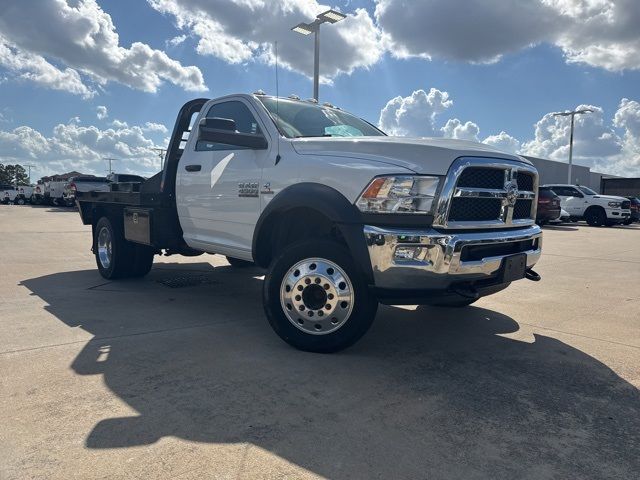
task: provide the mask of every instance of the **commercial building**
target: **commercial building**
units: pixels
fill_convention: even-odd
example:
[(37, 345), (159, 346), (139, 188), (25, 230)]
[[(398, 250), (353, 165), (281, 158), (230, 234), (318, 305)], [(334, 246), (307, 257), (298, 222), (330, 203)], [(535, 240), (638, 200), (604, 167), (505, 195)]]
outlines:
[[(528, 159), (534, 164), (538, 171), (540, 176), (540, 184), (562, 184), (567, 183), (568, 173), (568, 163), (527, 156), (524, 157)], [(600, 193), (603, 179), (612, 178), (621, 178), (612, 175), (594, 172), (588, 167), (580, 165), (572, 164), (572, 183), (586, 186)]]

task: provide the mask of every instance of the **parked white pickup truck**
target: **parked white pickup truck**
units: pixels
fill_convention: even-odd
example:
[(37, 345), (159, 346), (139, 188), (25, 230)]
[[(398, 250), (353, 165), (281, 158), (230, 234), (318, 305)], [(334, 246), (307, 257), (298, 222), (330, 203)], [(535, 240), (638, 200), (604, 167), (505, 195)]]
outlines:
[(110, 191), (109, 185), (110, 181), (105, 177), (99, 177), (86, 175), (71, 178), (68, 183), (65, 184), (63, 192), (63, 203), (67, 206), (74, 206), (77, 192), (102, 191)]
[(60, 206), (64, 205), (64, 191), (67, 181), (52, 181), (44, 183), (44, 202), (48, 204), (56, 206)]
[[(370, 327), (379, 302), (390, 304), (430, 304), (462, 307), (505, 288), (515, 279), (541, 279), (532, 269), (541, 254), (542, 231), (535, 225), (538, 175), (531, 163), (520, 157), (495, 150), (483, 144), (443, 139), (390, 138), (371, 124), (337, 108), (258, 94), (189, 101), (179, 112), (162, 171), (129, 191), (78, 193), (77, 199), (83, 224), (92, 225), (94, 254), (99, 272), (107, 279), (142, 276), (149, 272), (155, 254), (220, 254), (267, 268), (263, 298), (266, 315), (275, 332), (288, 343), (302, 350), (321, 352), (338, 351), (356, 342)], [(197, 115), (193, 131), (189, 133), (191, 116)]]
[(31, 197), (33, 191), (33, 187), (29, 186), (16, 186), (6, 185), (2, 192), (2, 199), (0, 199), (3, 203), (7, 204), (11, 203), (19, 205), (23, 205), (29, 201)]
[(587, 187), (564, 184), (551, 184), (543, 186), (551, 189), (561, 198), (561, 207), (569, 213), (570, 219), (575, 221), (583, 219), (591, 226), (609, 226), (623, 223), (630, 218), (631, 214), (630, 207), (630, 200), (626, 198), (607, 195), (601, 195)]

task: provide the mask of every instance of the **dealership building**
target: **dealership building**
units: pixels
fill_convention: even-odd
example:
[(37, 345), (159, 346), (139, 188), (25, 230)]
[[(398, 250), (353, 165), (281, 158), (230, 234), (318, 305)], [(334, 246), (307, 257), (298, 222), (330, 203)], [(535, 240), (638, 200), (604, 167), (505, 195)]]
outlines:
[[(533, 157), (524, 156), (532, 162), (539, 172), (540, 180), (540, 185), (549, 184), (566, 184), (568, 179), (568, 163), (561, 162)], [(604, 174), (591, 171), (589, 167), (574, 164), (572, 166), (572, 184), (576, 184), (586, 186), (600, 193), (603, 178), (618, 178), (612, 175)]]

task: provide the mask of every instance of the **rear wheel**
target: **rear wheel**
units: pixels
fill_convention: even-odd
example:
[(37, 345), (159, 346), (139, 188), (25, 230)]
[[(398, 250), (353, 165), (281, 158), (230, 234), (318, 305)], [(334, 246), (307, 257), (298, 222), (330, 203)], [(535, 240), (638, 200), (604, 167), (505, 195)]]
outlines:
[(25, 205), (25, 199), (23, 197), (19, 197), (14, 200), (14, 202), (15, 204), (20, 205)]
[(150, 247), (136, 244), (134, 247), (134, 261), (130, 273), (130, 277), (142, 277), (149, 273), (152, 267), (155, 254), (155, 250)]
[(152, 267), (155, 250), (150, 247), (133, 243), (126, 240), (121, 226), (117, 224), (107, 217), (102, 217), (98, 222), (95, 229), (94, 250), (97, 266), (100, 273), (104, 278), (112, 280), (120, 278), (141, 277), (147, 274)]
[(128, 276), (129, 270), (134, 259), (133, 247), (125, 239), (121, 228), (113, 223), (108, 217), (102, 217), (98, 222), (95, 229), (95, 235), (94, 250), (97, 266), (100, 273), (104, 278), (112, 280)]
[(265, 313), (273, 329), (284, 341), (301, 350), (324, 353), (336, 352), (352, 345), (360, 339), (372, 325), (377, 309), (377, 301), (370, 293), (363, 275), (343, 245), (329, 240), (307, 240), (289, 246), (273, 261), (265, 278), (263, 293)]
[(585, 212), (585, 219), (587, 223), (591, 226), (602, 226), (607, 224), (607, 219), (606, 212), (602, 208), (598, 207), (592, 207)]

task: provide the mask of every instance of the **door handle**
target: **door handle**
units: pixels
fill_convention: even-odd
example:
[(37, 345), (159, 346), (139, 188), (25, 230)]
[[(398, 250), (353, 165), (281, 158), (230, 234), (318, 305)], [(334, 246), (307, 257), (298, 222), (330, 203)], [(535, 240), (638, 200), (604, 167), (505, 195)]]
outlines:
[(201, 170), (201, 165), (186, 165), (185, 168), (186, 171), (191, 172), (197, 172)]

